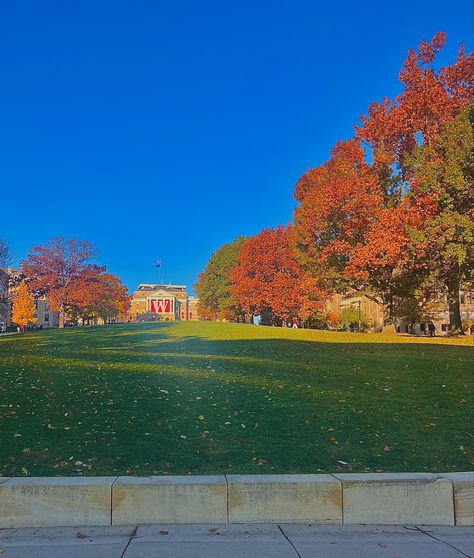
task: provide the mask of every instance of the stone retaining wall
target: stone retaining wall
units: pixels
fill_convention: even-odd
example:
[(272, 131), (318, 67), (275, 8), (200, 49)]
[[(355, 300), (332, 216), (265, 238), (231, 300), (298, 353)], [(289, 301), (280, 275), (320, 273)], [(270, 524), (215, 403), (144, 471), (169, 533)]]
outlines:
[(174, 476), (152, 477), (50, 477), (0, 478), (0, 528), (24, 527), (106, 525), (154, 523), (294, 523), (323, 524), (362, 523), (383, 524), (474, 525), (474, 472), (439, 474), (405, 473), (382, 474), (280, 475)]

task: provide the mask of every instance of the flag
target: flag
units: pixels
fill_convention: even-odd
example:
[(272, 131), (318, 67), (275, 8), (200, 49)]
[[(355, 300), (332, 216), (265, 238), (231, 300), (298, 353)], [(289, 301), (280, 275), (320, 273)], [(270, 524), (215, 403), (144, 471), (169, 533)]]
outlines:
[(156, 260), (156, 268), (160, 268), (161, 266), (161, 262), (160, 260)]

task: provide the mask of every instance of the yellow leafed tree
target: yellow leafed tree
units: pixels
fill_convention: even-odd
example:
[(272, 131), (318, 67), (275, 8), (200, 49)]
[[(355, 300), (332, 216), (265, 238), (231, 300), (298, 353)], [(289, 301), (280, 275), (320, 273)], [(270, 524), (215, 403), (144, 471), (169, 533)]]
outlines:
[(29, 324), (33, 324), (38, 320), (35, 316), (36, 310), (33, 297), (25, 281), (22, 281), (19, 286), (13, 298), (12, 321), (22, 328), (26, 327)]

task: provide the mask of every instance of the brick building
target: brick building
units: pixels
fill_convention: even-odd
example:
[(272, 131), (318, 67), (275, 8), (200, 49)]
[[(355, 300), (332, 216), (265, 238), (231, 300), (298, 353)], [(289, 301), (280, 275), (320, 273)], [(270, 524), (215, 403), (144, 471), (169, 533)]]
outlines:
[(140, 284), (133, 294), (131, 304), (131, 308), (130, 312), (132, 320), (141, 321), (152, 321), (161, 319), (166, 321), (189, 320), (198, 320), (197, 306), (198, 298), (193, 296), (188, 296), (185, 285), (144, 284)]

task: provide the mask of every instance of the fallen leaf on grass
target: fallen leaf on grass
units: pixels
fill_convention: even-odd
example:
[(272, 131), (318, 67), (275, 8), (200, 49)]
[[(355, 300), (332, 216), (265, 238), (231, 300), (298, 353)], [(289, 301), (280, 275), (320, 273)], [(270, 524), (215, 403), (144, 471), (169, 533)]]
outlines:
[(75, 538), (82, 539), (86, 538), (86, 535), (85, 535), (79, 531), (78, 530), (75, 536)]

